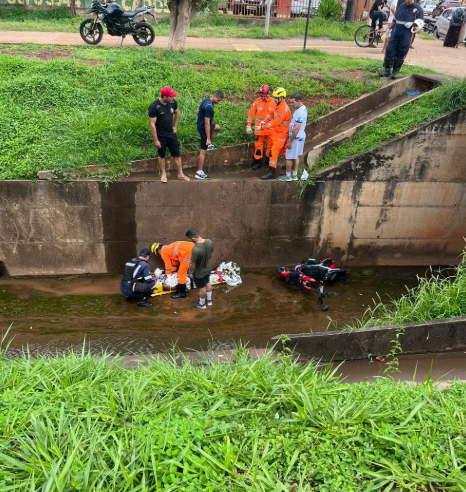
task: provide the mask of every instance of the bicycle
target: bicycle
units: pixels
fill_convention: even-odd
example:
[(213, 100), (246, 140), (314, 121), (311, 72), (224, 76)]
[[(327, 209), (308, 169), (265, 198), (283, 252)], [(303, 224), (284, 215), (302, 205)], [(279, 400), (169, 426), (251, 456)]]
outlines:
[(372, 29), (372, 27), (368, 25), (363, 25), (356, 30), (354, 38), (356, 44), (360, 47), (364, 48), (374, 44), (378, 45), (382, 40), (382, 36), (385, 32), (381, 32), (377, 29)]

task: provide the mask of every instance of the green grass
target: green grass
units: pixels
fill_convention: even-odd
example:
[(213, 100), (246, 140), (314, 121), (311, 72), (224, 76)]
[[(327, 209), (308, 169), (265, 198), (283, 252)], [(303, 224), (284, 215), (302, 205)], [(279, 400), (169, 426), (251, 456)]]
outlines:
[(207, 360), (194, 364), (186, 360), (180, 367), (172, 360), (157, 360), (135, 371), (125, 370), (115, 362), (82, 354), (34, 359), (27, 357), (9, 361), (0, 356), (0, 477), (2, 491), (127, 492), (355, 492), (376, 490), (413, 492), (440, 490), (462, 491), (466, 489), (465, 385), (458, 383), (443, 391), (436, 389), (430, 380), (416, 386), (398, 383), (390, 379), (380, 379), (374, 383), (342, 384), (330, 370), (324, 371), (312, 363), (302, 365), (286, 355), (268, 356), (254, 361), (240, 348), (232, 362), (214, 363)]
[[(244, 130), (247, 112), (256, 88), (265, 82), (271, 86), (284, 86), (289, 93), (298, 91), (308, 96), (324, 98), (321, 103), (309, 109), (312, 119), (331, 110), (328, 99), (333, 96), (354, 98), (378, 88), (381, 83), (376, 74), (379, 62), (327, 54), (314, 50), (286, 53), (268, 53), (266, 58), (262, 53), (216, 52), (188, 50), (184, 55), (163, 50), (143, 50), (136, 48), (67, 47), (63, 48), (28, 45), (0, 46), (0, 150), (0, 179), (34, 178), (38, 171), (46, 169), (60, 170), (101, 163), (109, 164), (109, 173), (134, 159), (153, 157), (155, 153), (148, 125), (147, 109), (163, 85), (171, 85), (179, 92), (180, 118), (179, 135), (184, 152), (198, 149), (198, 136), (195, 125), (197, 108), (202, 98), (219, 88), (225, 90), (226, 100), (217, 107), (216, 120), (223, 128), (217, 142), (220, 146), (236, 144), (250, 140)], [(368, 73), (362, 82), (345, 76), (345, 72), (364, 69)], [(46, 62), (32, 57), (45, 54), (62, 57)]]
[(447, 270), (433, 271), (429, 277), (418, 277), (419, 284), (404, 295), (390, 303), (377, 302), (373, 308), (368, 308), (360, 319), (355, 321), (350, 325), (345, 326), (345, 328), (364, 328), (382, 325), (398, 325), (457, 317), (466, 316), (466, 257), (464, 252), (462, 260), (458, 266)]
[(339, 144), (316, 161), (314, 170), (319, 171), (336, 164), (355, 155), (370, 152), (389, 140), (403, 135), (413, 129), (436, 118), (440, 117), (453, 110), (466, 108), (466, 80), (458, 82), (450, 82), (442, 85), (418, 100), (404, 106), (374, 121), (356, 133), (354, 137)]
[[(85, 17), (71, 18), (68, 8), (57, 7), (46, 10), (30, 10), (21, 5), (0, 9), (0, 30), (23, 31), (68, 32), (79, 32), (79, 25)], [(211, 15), (209, 16), (198, 16), (193, 20), (188, 35), (192, 37), (245, 38), (264, 39), (264, 19), (245, 20), (225, 15)], [(354, 33), (360, 24), (343, 23), (313, 17), (310, 23), (308, 35), (312, 37), (323, 37), (334, 40), (343, 41), (353, 41)], [(269, 31), (269, 39), (280, 39), (304, 37), (305, 25), (305, 19), (301, 18), (288, 21), (272, 22)], [(169, 19), (167, 15), (159, 18), (158, 23), (155, 28), (157, 36), (168, 36), (169, 30)]]

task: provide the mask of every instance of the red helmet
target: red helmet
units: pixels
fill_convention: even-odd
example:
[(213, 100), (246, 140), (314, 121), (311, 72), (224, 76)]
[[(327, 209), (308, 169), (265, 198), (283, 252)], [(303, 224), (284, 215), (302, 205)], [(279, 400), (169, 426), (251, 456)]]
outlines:
[(268, 85), (262, 85), (259, 90), (258, 93), (259, 96), (265, 96), (269, 95), (271, 89), (270, 88)]

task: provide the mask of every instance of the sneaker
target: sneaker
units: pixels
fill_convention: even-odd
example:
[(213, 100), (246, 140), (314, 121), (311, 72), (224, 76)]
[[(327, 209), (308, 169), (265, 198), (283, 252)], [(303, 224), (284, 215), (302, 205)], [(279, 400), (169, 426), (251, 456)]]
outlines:
[(217, 147), (215, 145), (211, 144), (207, 146), (207, 151), (213, 151), (217, 149)]
[(297, 173), (296, 175), (292, 175), (292, 181), (298, 181), (298, 178)]
[(203, 180), (210, 179), (210, 177), (201, 170), (200, 171), (198, 170), (195, 175), (195, 178), (198, 179)]
[(139, 301), (137, 305), (139, 307), (150, 307), (154, 306), (154, 304), (145, 300), (141, 300), (143, 301)]
[(192, 306), (194, 308), (202, 309), (206, 309), (206, 304), (201, 305), (198, 301), (197, 303), (193, 303)]
[(212, 301), (207, 301), (207, 306), (212, 306)]
[(279, 177), (278, 180), (284, 182), (291, 182), (292, 180), (292, 176), (287, 175), (283, 175)]

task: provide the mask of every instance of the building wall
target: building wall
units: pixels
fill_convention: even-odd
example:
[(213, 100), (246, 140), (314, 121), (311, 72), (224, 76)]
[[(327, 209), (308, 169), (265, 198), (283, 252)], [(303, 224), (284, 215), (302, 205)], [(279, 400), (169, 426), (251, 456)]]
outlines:
[(188, 183), (171, 180), (166, 184), (146, 178), (116, 181), (106, 188), (103, 183), (91, 180), (63, 184), (52, 181), (0, 181), (0, 273), (15, 275), (34, 275), (120, 272), (125, 261), (143, 247), (148, 247), (154, 241), (165, 243), (183, 239), (187, 228), (197, 227), (203, 236), (212, 238), (215, 243), (214, 263), (232, 259), (244, 267), (273, 267), (298, 261), (307, 256), (331, 256), (350, 265), (418, 265), (454, 263), (463, 249), (466, 223), (466, 112), (456, 112), (387, 144), (377, 151), (356, 157), (324, 172), (316, 186), (310, 187), (302, 198), (296, 198), (297, 188), (294, 183), (266, 182), (245, 178), (232, 180), (203, 182), (193, 180)]

